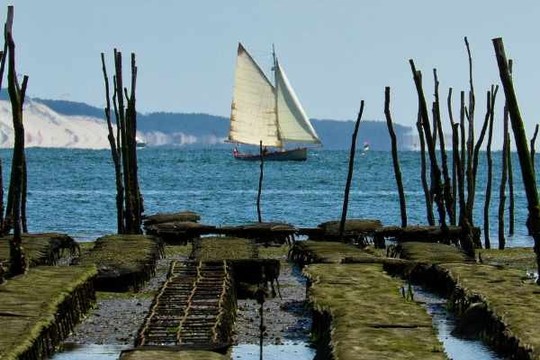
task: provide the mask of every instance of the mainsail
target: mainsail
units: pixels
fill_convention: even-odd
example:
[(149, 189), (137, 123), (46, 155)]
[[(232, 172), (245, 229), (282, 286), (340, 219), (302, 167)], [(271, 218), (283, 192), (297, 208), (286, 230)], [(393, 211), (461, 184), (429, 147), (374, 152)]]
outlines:
[(308, 119), (283, 70), (276, 59), (274, 68), (275, 74), (275, 86), (270, 82), (261, 69), (241, 44), (239, 44), (237, 57), (233, 98), (231, 109), (231, 121), (228, 141), (256, 145), (262, 141), (263, 146), (283, 147), (285, 142), (298, 142), (320, 144), (320, 140)]

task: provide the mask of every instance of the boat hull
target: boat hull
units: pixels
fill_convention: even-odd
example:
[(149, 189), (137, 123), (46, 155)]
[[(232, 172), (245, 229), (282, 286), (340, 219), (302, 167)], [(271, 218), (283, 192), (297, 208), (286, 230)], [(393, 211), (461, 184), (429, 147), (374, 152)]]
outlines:
[[(295, 149), (279, 151), (269, 151), (263, 154), (264, 161), (307, 161), (307, 148), (297, 148)], [(233, 152), (234, 158), (238, 160), (253, 161), (260, 161), (260, 154), (251, 154), (243, 153), (236, 151)]]

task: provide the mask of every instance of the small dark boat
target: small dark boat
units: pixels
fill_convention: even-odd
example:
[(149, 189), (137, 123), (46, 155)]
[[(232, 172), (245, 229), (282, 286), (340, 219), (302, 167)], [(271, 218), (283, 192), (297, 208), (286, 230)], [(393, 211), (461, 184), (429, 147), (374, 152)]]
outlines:
[[(307, 160), (307, 148), (299, 148), (287, 150), (267, 151), (263, 153), (263, 157), (265, 161), (303, 161)], [(247, 153), (243, 153), (239, 152), (237, 148), (234, 148), (233, 153), (234, 158), (239, 160), (254, 161), (260, 161), (260, 154)]]

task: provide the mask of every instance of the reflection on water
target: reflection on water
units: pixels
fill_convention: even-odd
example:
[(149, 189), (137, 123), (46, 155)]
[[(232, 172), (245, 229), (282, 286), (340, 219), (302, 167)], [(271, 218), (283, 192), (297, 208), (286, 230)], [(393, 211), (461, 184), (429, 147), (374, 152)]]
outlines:
[(130, 348), (132, 346), (120, 345), (111, 345), (89, 344), (74, 344), (64, 343), (61, 352), (57, 353), (49, 359), (54, 360), (117, 360), (122, 350)]
[[(109, 345), (87, 344), (83, 345), (75, 344), (64, 344), (62, 350), (49, 359), (54, 360), (117, 360), (122, 350), (131, 348), (130, 346), (120, 345)], [(300, 342), (291, 342), (280, 345), (265, 345), (263, 349), (264, 360), (286, 360), (290, 359), (299, 360), (312, 360), (315, 356), (315, 349), (309, 347), (306, 343)], [(232, 352), (232, 359), (239, 360), (259, 360), (259, 346), (254, 344), (240, 344), (233, 347)]]
[[(265, 345), (263, 348), (263, 360), (286, 360), (290, 359), (299, 360), (312, 360), (315, 356), (316, 349), (309, 347), (306, 343), (300, 342), (291, 343), (286, 343), (282, 345)], [(260, 360), (259, 346), (255, 344), (239, 344), (233, 347), (232, 356), (232, 360)]]
[(498, 360), (504, 358), (497, 354), (481, 341), (477, 340), (464, 339), (456, 337), (452, 333), (455, 327), (456, 318), (446, 307), (446, 300), (417, 286), (413, 286), (415, 301), (420, 302), (425, 307), (427, 311), (432, 317), (433, 324), (438, 334), (438, 338), (443, 344), (445, 352), (449, 359), (458, 360), (462, 359), (465, 360), (471, 359), (473, 353), (475, 360)]

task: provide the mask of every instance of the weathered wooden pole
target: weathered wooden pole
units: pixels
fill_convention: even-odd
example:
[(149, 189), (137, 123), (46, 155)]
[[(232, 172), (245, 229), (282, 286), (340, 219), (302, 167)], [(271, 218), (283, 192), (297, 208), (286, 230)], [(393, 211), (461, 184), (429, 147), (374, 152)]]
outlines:
[(105, 82), (107, 103), (105, 110), (109, 134), (108, 138), (115, 169), (117, 195), (116, 199), (117, 211), (117, 225), (119, 233), (128, 234), (142, 234), (142, 214), (143, 210), (142, 199), (138, 182), (138, 171), (136, 149), (136, 105), (135, 96), (137, 69), (135, 62), (135, 55), (131, 54), (131, 91), (123, 87), (122, 72), (122, 56), (120, 52), (114, 49), (114, 60), (115, 68), (113, 102), (117, 128), (116, 139), (114, 135), (111, 118), (109, 83), (104, 61), (104, 57), (102, 53), (102, 65)]
[(142, 196), (140, 190), (138, 179), (138, 167), (136, 147), (136, 126), (137, 122), (136, 101), (136, 89), (137, 69), (134, 52), (131, 55), (131, 89), (129, 95), (127, 90), (124, 90), (127, 103), (125, 120), (126, 120), (127, 155), (129, 156), (129, 169), (130, 173), (129, 177), (130, 185), (129, 187), (131, 192), (129, 194), (132, 211), (132, 228), (130, 233), (134, 234), (138, 234), (142, 233), (142, 215), (143, 211)]
[(12, 276), (22, 274), (26, 271), (27, 263), (22, 245), (21, 232), (21, 209), (22, 187), (24, 168), (24, 142), (25, 138), (23, 120), (23, 106), (28, 79), (28, 77), (24, 75), (21, 87), (19, 85), (15, 68), (15, 45), (12, 34), (13, 14), (13, 6), (9, 6), (5, 30), (5, 40), (8, 44), (8, 92), (11, 100), (14, 134), (14, 144), (9, 193), (7, 197), (12, 199), (12, 204), (11, 212), (6, 216), (11, 218), (14, 232), (10, 245), (10, 266), (9, 271)]
[(453, 218), (455, 221), (454, 206), (455, 199), (452, 194), (452, 187), (448, 169), (448, 163), (445, 145), (445, 142), (440, 110), (439, 91), (438, 92), (439, 84), (436, 68), (433, 70), (435, 85), (435, 91), (434, 112), (433, 110), (435, 124), (439, 139), (441, 160), (443, 179), (443, 189), (444, 203), (446, 207), (446, 211), (449, 217), (451, 224)]
[(104, 77), (106, 97), (106, 106), (104, 110), (108, 128), (108, 138), (110, 146), (112, 159), (114, 164), (116, 185), (116, 197), (117, 219), (117, 232), (122, 235), (125, 232), (124, 223), (124, 209), (123, 205), (124, 201), (124, 190), (122, 180), (122, 169), (120, 155), (114, 133), (111, 117), (111, 107), (109, 83), (105, 62), (104, 53), (101, 53), (102, 69)]
[(348, 172), (345, 189), (344, 196), (343, 205), (340, 223), (339, 232), (339, 237), (341, 241), (343, 241), (343, 237), (348, 208), (349, 194), (352, 181), (353, 172), (354, 168), (354, 161), (356, 149), (356, 141), (359, 127), (363, 113), (364, 107), (364, 100), (362, 100), (352, 136), (351, 143), (351, 147), (350, 151)]
[(444, 197), (442, 192), (441, 177), (441, 173), (437, 161), (434, 142), (432, 138), (426, 102), (422, 86), (420, 72), (416, 70), (413, 60), (411, 58), (409, 61), (417, 91), (422, 126), (423, 128), (429, 155), (430, 161), (431, 176), (433, 189), (433, 198), (436, 204), (439, 217), (439, 222), (443, 234), (447, 234), (448, 228), (446, 222), (446, 213), (444, 203)]
[(540, 268), (540, 210), (534, 170), (532, 164), (526, 136), (520, 111), (513, 85), (512, 79), (508, 70), (508, 63), (504, 49), (502, 38), (494, 38), (493, 43), (498, 64), (500, 77), (504, 89), (510, 115), (510, 120), (512, 127), (517, 150), (528, 204), (529, 218), (529, 228), (535, 241), (534, 250), (536, 254), (538, 271)]
[(489, 96), (488, 106), (489, 114), (488, 136), (486, 149), (487, 167), (487, 177), (485, 194), (484, 211), (484, 245), (486, 249), (491, 248), (489, 228), (489, 209), (491, 198), (492, 176), (493, 169), (493, 165), (491, 153), (491, 149), (493, 134), (494, 110), (494, 105), (496, 93), (498, 88), (494, 88), (493, 85), (490, 92), (488, 92)]
[(406, 201), (403, 186), (402, 180), (402, 176), (399, 163), (397, 147), (397, 141), (395, 132), (393, 128), (393, 124), (390, 109), (390, 87), (385, 87), (385, 107), (384, 111), (387, 123), (389, 133), (391, 140), (391, 144), (393, 164), (396, 182), (398, 190), (400, 206), (401, 222), (402, 227), (407, 227), (407, 222)]
[(503, 132), (503, 143), (501, 165), (501, 178), (499, 190), (498, 224), (498, 248), (502, 250), (505, 248), (505, 226), (504, 215), (506, 196), (506, 190), (508, 167), (508, 154), (510, 151), (509, 120), (508, 107), (506, 103), (504, 107), (503, 123), (504, 121)]
[(263, 179), (264, 169), (264, 153), (263, 149), (262, 140), (260, 142), (259, 152), (260, 154), (260, 170), (258, 186), (257, 202), (256, 203), (258, 218), (258, 222), (261, 223), (262, 221), (261, 209), (260, 205), (262, 190)]
[(447, 99), (447, 104), (449, 119), (451, 125), (452, 135), (452, 181), (451, 185), (453, 202), (452, 211), (450, 214), (450, 222), (453, 226), (457, 224), (457, 189), (458, 185), (457, 170), (457, 165), (459, 162), (459, 140), (458, 129), (454, 126), (456, 125), (454, 121), (452, 107), (452, 88), (449, 88)]
[[(511, 139), (508, 133), (508, 151), (506, 152), (507, 156), (507, 172), (509, 197), (508, 214), (509, 220), (508, 227), (508, 231), (509, 235), (513, 235), (515, 227), (515, 204), (513, 174), (512, 158), (511, 145)], [(511, 76), (512, 75), (513, 61), (512, 59), (508, 59), (508, 68)], [(506, 116), (509, 116), (507, 107), (505, 105)], [(534, 161), (533, 163), (533, 169), (534, 167)]]
[(509, 194), (508, 215), (509, 222), (508, 225), (508, 231), (509, 235), (514, 235), (515, 229), (515, 205), (513, 173), (512, 159), (511, 144), (511, 140), (508, 134), (508, 151), (506, 152), (507, 160), (507, 169)]
[(530, 144), (531, 160), (533, 168), (534, 170), (535, 168), (535, 145), (539, 129), (539, 124), (536, 124), (533, 136), (531, 139)]
[(475, 94), (473, 80), (473, 67), (471, 51), (467, 37), (464, 37), (468, 57), (469, 71), (469, 98), (468, 109), (466, 106), (465, 111), (466, 117), (468, 121), (468, 134), (466, 142), (467, 152), (466, 173), (465, 171), (467, 182), (467, 199), (466, 204), (468, 220), (471, 226), (474, 226), (473, 212), (474, 204), (475, 185), (473, 169), (474, 155), (474, 145), (475, 141), (474, 126), (475, 104)]
[(430, 188), (428, 184), (427, 177), (427, 172), (425, 144), (425, 140), (423, 131), (421, 123), (421, 118), (419, 113), (418, 115), (418, 119), (416, 123), (416, 127), (419, 135), (420, 148), (421, 172), (421, 181), (424, 194), (426, 209), (426, 217), (427, 221), (430, 226), (434, 226), (435, 222), (432, 203), (433, 203)]

